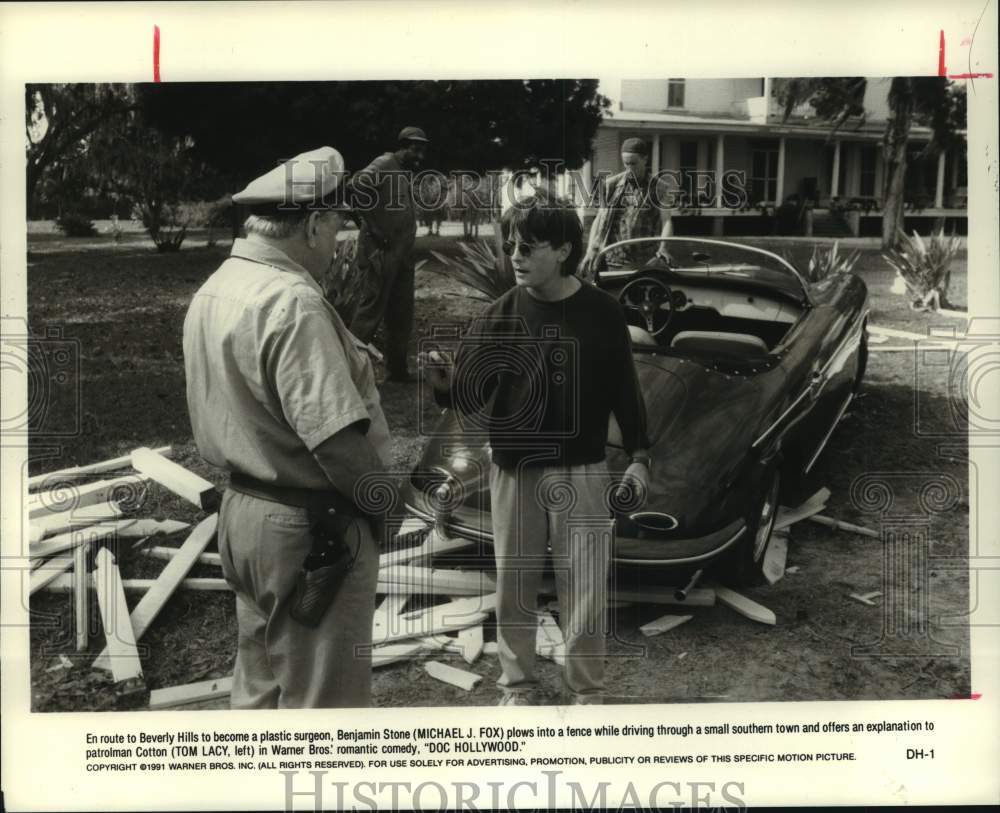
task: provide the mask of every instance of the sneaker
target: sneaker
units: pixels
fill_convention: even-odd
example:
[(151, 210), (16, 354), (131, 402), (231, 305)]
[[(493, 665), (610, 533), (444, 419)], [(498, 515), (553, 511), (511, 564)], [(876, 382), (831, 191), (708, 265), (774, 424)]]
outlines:
[(537, 705), (531, 692), (525, 691), (505, 691), (502, 692), (501, 697), (497, 705), (500, 706), (530, 706)]

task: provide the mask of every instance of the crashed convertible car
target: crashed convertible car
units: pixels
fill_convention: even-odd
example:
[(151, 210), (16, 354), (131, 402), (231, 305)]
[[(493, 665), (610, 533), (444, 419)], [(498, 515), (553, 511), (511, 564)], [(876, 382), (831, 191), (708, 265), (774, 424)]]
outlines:
[[(618, 297), (629, 321), (633, 355), (646, 404), (652, 466), (648, 497), (639, 508), (617, 510), (613, 560), (621, 568), (661, 568), (688, 573), (711, 567), (721, 579), (733, 584), (758, 583), (774, 524), (782, 483), (793, 483), (811, 469), (857, 391), (866, 367), (867, 288), (859, 277), (843, 272), (811, 284), (788, 260), (764, 250), (719, 240), (642, 238), (616, 243), (662, 242), (670, 255), (638, 267), (609, 268), (600, 275), (599, 286)], [(489, 447), (483, 434), (466, 433), (459, 415), (446, 410), (407, 486), (407, 508), (453, 536), (490, 542)], [(620, 475), (628, 464), (613, 416), (607, 439), (607, 462), (613, 474)]]

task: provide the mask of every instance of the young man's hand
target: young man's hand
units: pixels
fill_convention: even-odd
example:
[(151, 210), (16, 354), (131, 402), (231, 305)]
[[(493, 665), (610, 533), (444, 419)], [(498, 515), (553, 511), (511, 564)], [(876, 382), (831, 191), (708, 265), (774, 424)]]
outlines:
[(452, 360), (448, 355), (436, 350), (419, 353), (417, 359), (419, 368), (423, 370), (425, 380), (436, 390), (444, 392), (450, 390), (452, 379)]

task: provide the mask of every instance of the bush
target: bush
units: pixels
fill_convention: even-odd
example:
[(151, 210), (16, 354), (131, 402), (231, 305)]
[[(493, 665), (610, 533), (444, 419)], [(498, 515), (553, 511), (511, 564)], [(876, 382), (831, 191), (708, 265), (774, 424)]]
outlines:
[(58, 227), (69, 237), (91, 237), (95, 236), (97, 232), (91, 219), (85, 215), (75, 212), (64, 212), (56, 221)]
[(209, 247), (215, 245), (216, 239), (216, 229), (229, 229), (232, 203), (230, 198), (227, 196), (214, 201), (192, 201), (180, 203), (177, 208), (179, 220), (193, 228), (203, 228), (207, 230), (207, 238), (206, 243)]
[(452, 278), (479, 292), (482, 296), (478, 298), (491, 302), (515, 285), (513, 270), (509, 257), (502, 252), (502, 236), (500, 222), (493, 222), (494, 240), (481, 239), (471, 243), (461, 243), (462, 256), (456, 257), (446, 255), (434, 250), (430, 252), (444, 268), (427, 265), (427, 270)]
[(818, 282), (836, 274), (850, 273), (862, 255), (859, 249), (846, 256), (839, 253), (839, 244), (836, 240), (830, 248), (823, 248), (819, 245), (815, 246), (807, 266), (807, 276), (810, 282)]
[(327, 299), (335, 308), (345, 324), (350, 325), (367, 292), (369, 284), (378, 284), (380, 274), (369, 274), (369, 269), (359, 267), (357, 260), (357, 237), (351, 236), (338, 242), (336, 253), (330, 267), (324, 275), (321, 284)]
[(911, 296), (911, 308), (918, 310), (937, 310), (950, 307), (947, 297), (950, 280), (951, 264), (962, 243), (957, 236), (945, 237), (943, 229), (925, 242), (914, 230), (912, 239), (901, 230), (897, 231), (897, 247), (883, 254), (884, 258), (895, 270), (905, 289)]

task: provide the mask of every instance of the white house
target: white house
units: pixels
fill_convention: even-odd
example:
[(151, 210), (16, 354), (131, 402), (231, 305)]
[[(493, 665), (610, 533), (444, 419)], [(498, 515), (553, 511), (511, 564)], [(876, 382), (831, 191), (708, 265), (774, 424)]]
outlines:
[[(881, 144), (888, 114), (889, 77), (868, 79), (865, 99), (866, 119), (861, 126), (851, 123), (837, 130), (815, 117), (810, 106), (800, 106), (786, 122), (767, 78), (723, 79), (600, 79), (600, 91), (613, 102), (594, 139), (592, 156), (582, 170), (582, 187), (589, 189), (596, 174), (621, 171), (620, 146), (626, 138), (638, 136), (650, 143), (652, 171), (675, 170), (687, 194), (677, 225), (678, 233), (747, 233), (776, 222), (768, 219), (782, 203), (799, 204), (786, 206), (779, 221), (785, 231), (812, 234), (878, 234), (883, 180)], [(931, 136), (929, 129), (915, 126), (911, 132), (911, 163), (907, 169), (907, 228), (950, 222), (963, 232), (966, 224), (966, 165), (964, 151), (955, 150), (916, 160)], [(724, 197), (724, 184), (716, 182), (727, 171), (745, 172), (747, 199), (738, 207)], [(568, 182), (564, 188), (571, 195), (581, 190)]]

